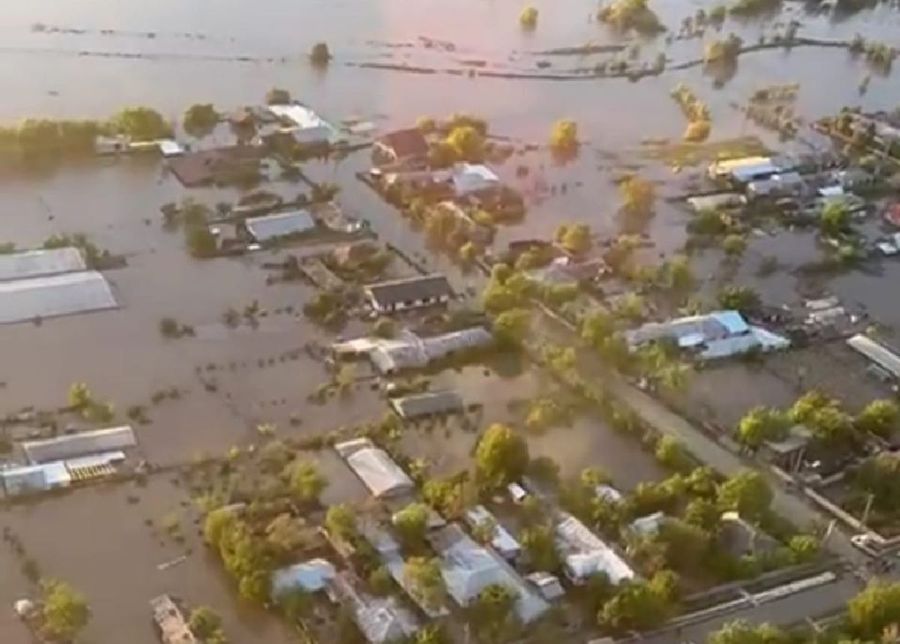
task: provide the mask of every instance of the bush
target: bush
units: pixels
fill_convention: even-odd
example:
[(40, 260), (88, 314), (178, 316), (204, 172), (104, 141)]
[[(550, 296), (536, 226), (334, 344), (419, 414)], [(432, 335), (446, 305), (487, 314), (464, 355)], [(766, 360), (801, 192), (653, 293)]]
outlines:
[(707, 43), (704, 49), (704, 62), (707, 64), (723, 64), (734, 63), (739, 55), (743, 44), (742, 39), (734, 34), (730, 34), (726, 39), (715, 40)]
[(185, 229), (185, 236), (189, 254), (195, 258), (201, 259), (214, 257), (218, 251), (218, 241), (214, 234), (209, 230), (207, 226), (190, 226)]
[(658, 17), (648, 6), (648, 0), (614, 0), (609, 4), (601, 7), (597, 14), (598, 20), (612, 26), (621, 31), (633, 30), (647, 34), (652, 34), (665, 30)]
[(183, 123), (184, 128), (187, 133), (197, 138), (200, 138), (210, 133), (216, 126), (219, 120), (219, 116), (212, 104), (195, 104), (186, 111)]
[(312, 48), (310, 55), (310, 59), (313, 64), (318, 66), (327, 65), (330, 61), (332, 57), (327, 43), (323, 42), (317, 42)]
[(171, 137), (172, 129), (159, 112), (150, 108), (142, 107), (125, 108), (111, 119), (111, 124), (114, 129), (136, 141), (148, 141)]
[(291, 102), (291, 96), (288, 90), (277, 88), (271, 88), (266, 95), (266, 103), (270, 105), (286, 104)]
[(695, 143), (701, 143), (707, 140), (711, 131), (711, 123), (707, 120), (700, 121), (690, 121), (683, 136), (683, 139), (688, 142)]
[(575, 121), (568, 119), (563, 119), (556, 122), (553, 126), (550, 137), (550, 147), (551, 151), (558, 155), (565, 156), (573, 155), (577, 150), (579, 145), (578, 136), (578, 127)]
[(532, 30), (536, 28), (538, 20), (539, 14), (538, 10), (534, 7), (529, 5), (522, 10), (519, 17), (519, 24), (525, 29)]

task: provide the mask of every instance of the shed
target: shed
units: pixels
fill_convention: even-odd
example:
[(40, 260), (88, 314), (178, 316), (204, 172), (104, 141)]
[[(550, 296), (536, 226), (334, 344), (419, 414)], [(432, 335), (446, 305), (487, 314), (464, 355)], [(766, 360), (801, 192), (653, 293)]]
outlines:
[(71, 272), (84, 271), (87, 267), (80, 251), (72, 246), (63, 248), (32, 250), (0, 255), (0, 281), (18, 280)]
[(133, 430), (129, 425), (111, 428), (84, 432), (47, 439), (29, 441), (22, 443), (22, 447), (29, 461), (34, 464), (56, 461), (105, 452), (113, 452), (133, 447), (137, 444)]
[(277, 598), (288, 593), (298, 590), (309, 593), (313, 593), (323, 590), (336, 577), (336, 570), (330, 562), (321, 558), (317, 558), (274, 571), (272, 578), (272, 597)]
[(390, 399), (390, 405), (402, 419), (411, 420), (426, 417), (460, 413), (465, 409), (462, 399), (458, 393), (451, 391), (442, 391), (438, 392), (428, 392)]
[(894, 352), (881, 344), (862, 334), (857, 334), (847, 340), (847, 345), (892, 375), (896, 378), (900, 378), (900, 357)]
[(387, 281), (366, 286), (364, 291), (374, 310), (380, 313), (388, 313), (434, 305), (448, 302), (453, 295), (453, 291), (446, 277), (440, 274), (427, 275)]
[(553, 601), (564, 596), (565, 592), (559, 580), (556, 576), (544, 571), (537, 571), (526, 576), (525, 579), (535, 586), (543, 598), (548, 601)]
[(363, 438), (336, 444), (335, 448), (345, 459), (349, 466), (376, 497), (387, 497), (401, 495), (409, 492), (414, 488), (414, 484), (407, 474), (394, 462), (388, 454), (379, 448), (375, 447), (371, 441)]
[(453, 169), (452, 179), (455, 195), (460, 197), (475, 193), (496, 189), (500, 187), (500, 179), (489, 167), (479, 164), (460, 163), (455, 165)]
[(373, 163), (377, 166), (400, 164), (406, 166), (413, 166), (425, 161), (429, 151), (428, 143), (419, 128), (408, 128), (387, 133), (375, 141), (373, 145), (372, 158)]
[(307, 211), (302, 209), (287, 212), (277, 213), (260, 217), (248, 218), (245, 222), (246, 229), (256, 242), (261, 243), (270, 242), (280, 239), (301, 235), (315, 229), (317, 225), (311, 214)]
[(511, 561), (516, 560), (521, 552), (521, 545), (495, 518), (483, 505), (478, 505), (465, 511), (465, 520), (471, 528), (475, 529), (485, 524), (492, 524), (494, 528), (491, 545), (504, 559)]
[(0, 282), (0, 323), (12, 323), (117, 308), (118, 304), (108, 283), (101, 273), (94, 271), (82, 271), (4, 282)]
[(604, 572), (612, 583), (616, 584), (634, 578), (634, 572), (618, 554), (575, 517), (564, 513), (561, 520), (555, 525), (555, 539), (557, 547), (563, 559), (565, 573), (573, 583), (580, 584), (598, 572)]
[(282, 121), (287, 124), (285, 131), (291, 135), (298, 143), (306, 145), (322, 145), (330, 143), (335, 139), (336, 133), (333, 126), (319, 116), (314, 110), (300, 103), (293, 103), (289, 104), (277, 104), (268, 106), (268, 110)]

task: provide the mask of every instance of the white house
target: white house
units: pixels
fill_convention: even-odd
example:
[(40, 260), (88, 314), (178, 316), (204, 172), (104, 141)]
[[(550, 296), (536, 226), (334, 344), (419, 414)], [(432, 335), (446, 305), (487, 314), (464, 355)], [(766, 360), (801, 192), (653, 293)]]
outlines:
[(497, 189), (501, 185), (499, 177), (487, 166), (480, 164), (459, 163), (453, 167), (452, 180), (454, 191), (457, 197), (461, 197), (476, 193)]

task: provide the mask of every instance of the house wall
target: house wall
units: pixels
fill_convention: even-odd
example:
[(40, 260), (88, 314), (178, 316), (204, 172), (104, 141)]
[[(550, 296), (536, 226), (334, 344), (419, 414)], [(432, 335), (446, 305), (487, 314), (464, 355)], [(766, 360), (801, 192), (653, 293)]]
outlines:
[(449, 302), (449, 297), (445, 295), (437, 298), (428, 298), (397, 302), (387, 306), (381, 306), (374, 297), (369, 297), (370, 303), (374, 310), (380, 313), (389, 313), (426, 307)]

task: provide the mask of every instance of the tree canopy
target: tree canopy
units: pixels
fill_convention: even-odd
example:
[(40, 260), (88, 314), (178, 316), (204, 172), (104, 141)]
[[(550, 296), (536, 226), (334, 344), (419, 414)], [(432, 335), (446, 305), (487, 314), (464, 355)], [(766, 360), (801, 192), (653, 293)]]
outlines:
[(523, 475), (529, 463), (529, 454), (527, 445), (524, 439), (513, 431), (508, 425), (494, 424), (488, 427), (478, 444), (475, 455), (476, 471), (479, 481), (487, 487), (495, 489), (514, 481)]
[(41, 613), (42, 621), (41, 630), (48, 636), (54, 639), (66, 641), (71, 641), (84, 629), (90, 618), (90, 609), (84, 596), (78, 592), (67, 583), (56, 580), (46, 580), (41, 584), (42, 596), (42, 608)]
[(762, 406), (757, 406), (750, 410), (740, 421), (738, 425), (738, 437), (741, 443), (754, 448), (758, 447), (768, 440), (775, 440), (783, 437), (789, 428), (789, 420), (786, 414), (778, 410)]
[(762, 474), (754, 470), (745, 470), (730, 477), (719, 488), (719, 502), (723, 509), (737, 511), (741, 517), (749, 521), (757, 521), (765, 516), (769, 509), (774, 494)]
[(577, 152), (579, 146), (578, 133), (578, 127), (576, 122), (570, 119), (561, 119), (554, 124), (551, 131), (550, 140), (550, 149), (554, 154), (566, 157), (570, 156)]
[(403, 573), (412, 590), (417, 599), (430, 609), (436, 610), (443, 604), (445, 593), (445, 588), (440, 567), (438, 560), (433, 558), (413, 557), (406, 560)]
[(848, 623), (852, 633), (858, 637), (867, 640), (876, 640), (889, 625), (900, 623), (900, 584), (895, 583), (871, 582), (869, 586), (850, 601), (848, 605)]
[(297, 501), (301, 503), (310, 503), (318, 500), (319, 496), (329, 483), (320, 473), (316, 464), (312, 461), (298, 460), (288, 466), (287, 473), (290, 490)]
[(128, 136), (136, 141), (147, 141), (170, 137), (172, 133), (170, 126), (158, 111), (146, 107), (130, 107), (122, 110), (111, 119), (112, 126), (120, 133)]

